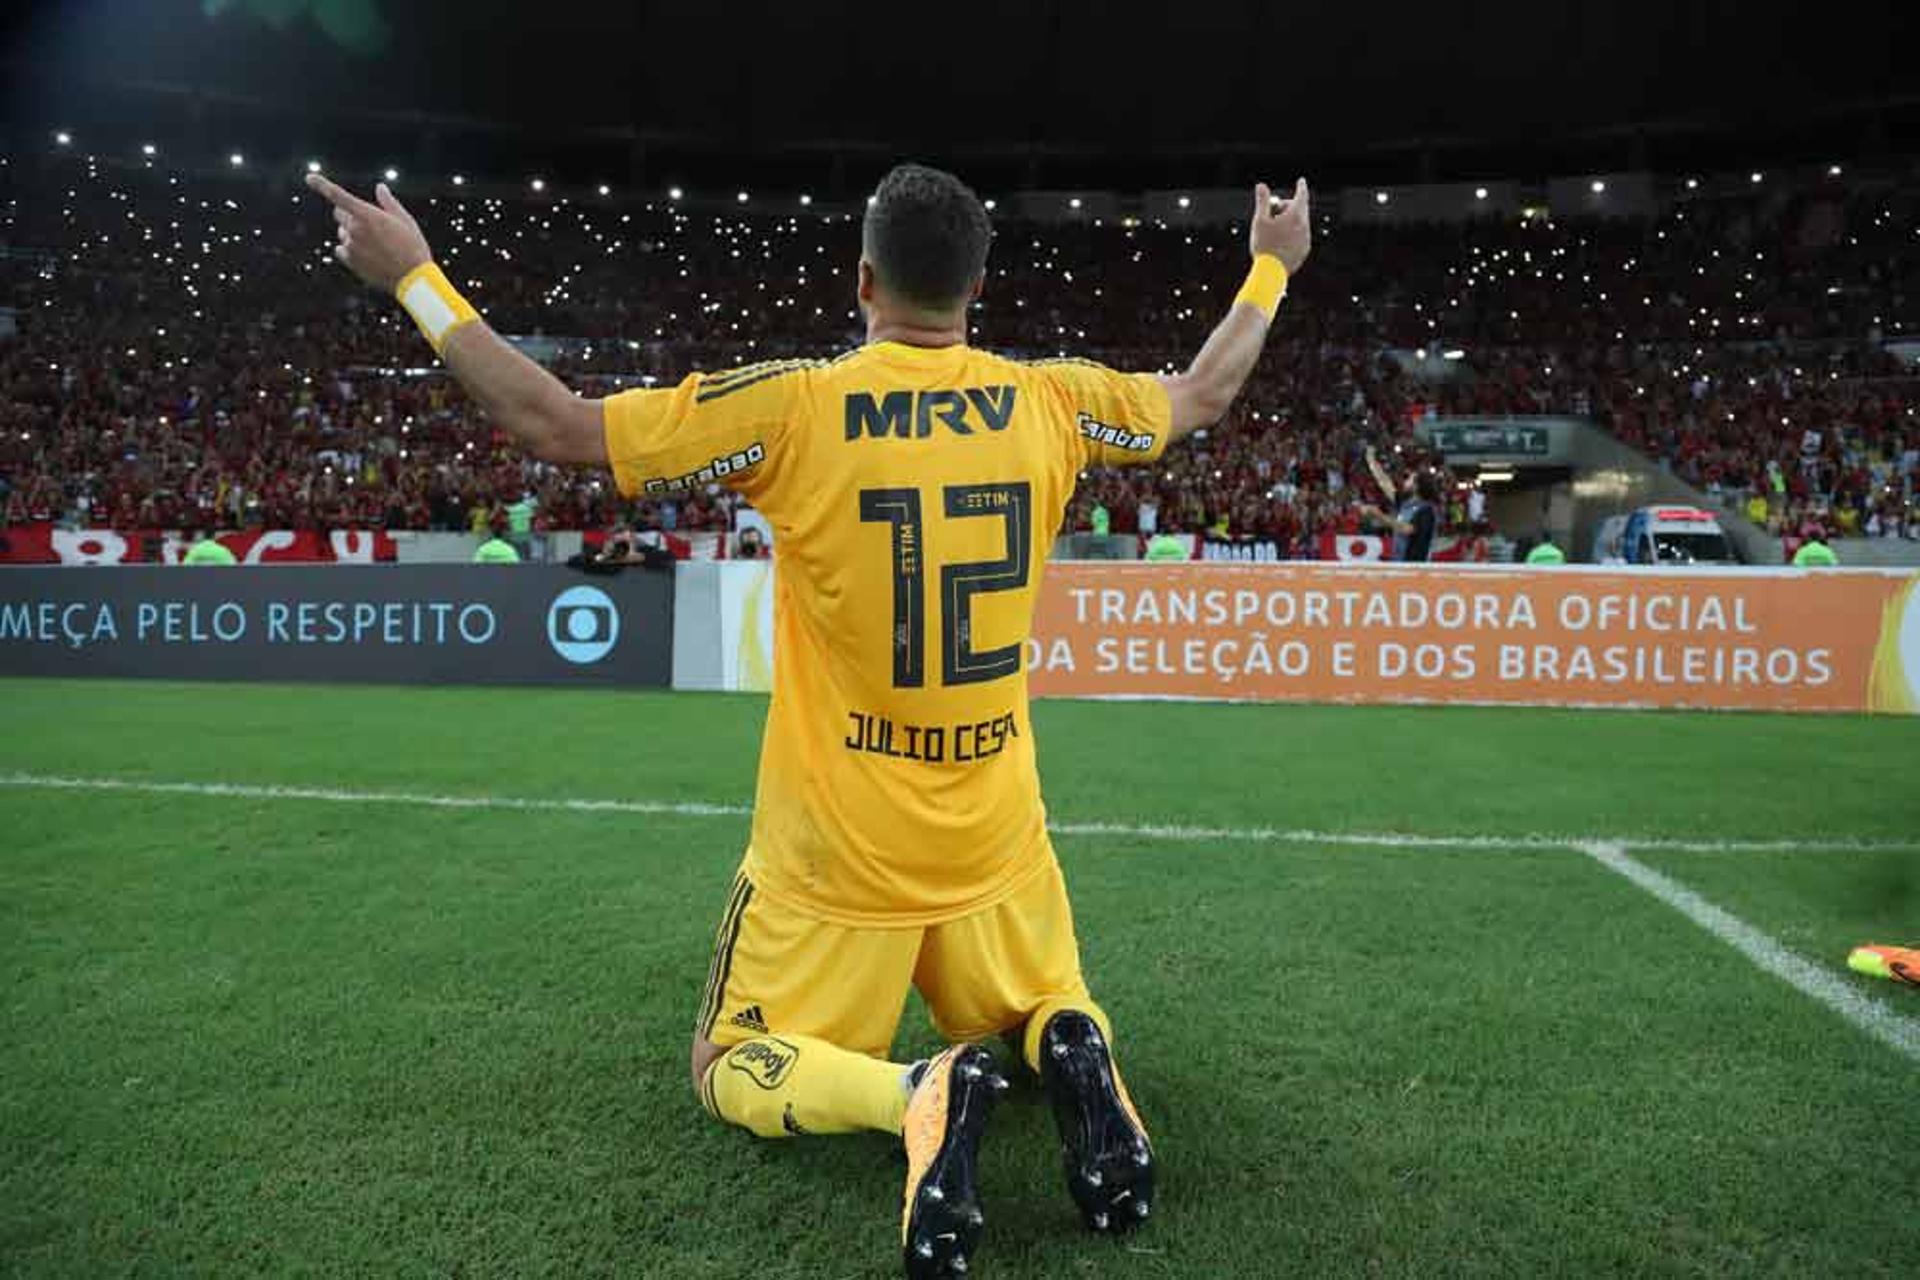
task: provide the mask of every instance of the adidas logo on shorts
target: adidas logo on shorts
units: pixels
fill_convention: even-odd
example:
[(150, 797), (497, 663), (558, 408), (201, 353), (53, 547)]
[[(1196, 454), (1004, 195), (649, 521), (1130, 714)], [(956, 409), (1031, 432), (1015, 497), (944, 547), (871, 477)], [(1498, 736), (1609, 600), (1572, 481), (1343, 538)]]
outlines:
[(760, 1034), (766, 1034), (769, 1030), (759, 1005), (751, 1005), (729, 1018), (729, 1024), (744, 1028)]

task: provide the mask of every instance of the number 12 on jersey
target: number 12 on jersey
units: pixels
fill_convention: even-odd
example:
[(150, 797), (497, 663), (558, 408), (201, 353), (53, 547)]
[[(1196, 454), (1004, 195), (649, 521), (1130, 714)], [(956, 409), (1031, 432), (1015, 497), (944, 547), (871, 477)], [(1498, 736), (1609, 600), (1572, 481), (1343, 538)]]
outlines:
[[(940, 492), (946, 518), (998, 517), (1005, 522), (1006, 555), (995, 560), (947, 564), (940, 568), (941, 683), (948, 686), (987, 682), (1018, 672), (1023, 656), (1020, 642), (983, 651), (972, 648), (972, 608), (976, 595), (1023, 588), (1029, 583), (1032, 534), (1031, 485), (1025, 482), (949, 485)], [(925, 684), (926, 554), (922, 493), (915, 487), (863, 489), (859, 495), (861, 521), (891, 524), (891, 557), (893, 565), (893, 683), (895, 688), (921, 688)]]

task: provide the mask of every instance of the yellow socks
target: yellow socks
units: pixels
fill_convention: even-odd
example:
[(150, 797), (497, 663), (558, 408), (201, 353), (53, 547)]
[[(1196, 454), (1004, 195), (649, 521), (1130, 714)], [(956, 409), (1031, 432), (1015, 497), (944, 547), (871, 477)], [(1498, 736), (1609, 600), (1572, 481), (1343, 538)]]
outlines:
[[(740, 1042), (714, 1061), (701, 1085), (701, 1102), (711, 1114), (763, 1137), (843, 1133), (870, 1129), (899, 1135), (910, 1091), (909, 1067), (846, 1050), (811, 1036), (769, 1034)], [(1086, 996), (1050, 1001), (1034, 1011), (1020, 1039), (1025, 1062), (1037, 1072), (1039, 1041), (1048, 1019), (1065, 1010), (1077, 1010), (1092, 1018), (1111, 1044), (1111, 1026), (1104, 1012)]]
[(810, 1036), (766, 1035), (736, 1044), (712, 1064), (702, 1085), (701, 1100), (710, 1113), (763, 1137), (840, 1133), (869, 1129), (899, 1134), (909, 1093), (908, 1067), (852, 1052)]
[(1092, 1019), (1110, 1046), (1112, 1042), (1111, 1024), (1106, 1014), (1089, 998), (1082, 996), (1077, 998), (1057, 999), (1044, 1003), (1033, 1012), (1026, 1025), (1021, 1042), (1022, 1055), (1028, 1067), (1036, 1073), (1040, 1071), (1038, 1055), (1040, 1038), (1048, 1021), (1056, 1014), (1066, 1010), (1073, 1010), (1084, 1013)]

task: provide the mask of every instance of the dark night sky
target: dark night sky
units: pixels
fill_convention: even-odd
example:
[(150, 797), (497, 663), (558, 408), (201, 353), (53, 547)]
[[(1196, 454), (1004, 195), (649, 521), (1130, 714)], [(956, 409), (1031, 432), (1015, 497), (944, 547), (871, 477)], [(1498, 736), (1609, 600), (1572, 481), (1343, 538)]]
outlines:
[[(638, 129), (659, 146), (751, 157), (796, 150), (912, 150), (941, 156), (1023, 151), (1194, 167), (1217, 153), (1379, 158), (1432, 145), (1485, 166), (1559, 147), (1592, 149), (1631, 124), (1653, 139), (1691, 133), (1738, 140), (1748, 154), (1829, 149), (1866, 129), (1876, 147), (1898, 146), (1917, 99), (1911, 0), (1845, 4), (1700, 0), (1379, 5), (1191, 2), (1155, 7), (1070, 0), (885, 6), (841, 0), (786, 5), (403, 0), (229, 0), (210, 18), (203, 0), (69, 0), (11, 6), (4, 57), (8, 115), (21, 126), (139, 113), (141, 101), (109, 86), (159, 83), (266, 100), (270, 112), (329, 139), (383, 129), (364, 114), (417, 111), (503, 123), (548, 141), (598, 130)], [(390, 31), (381, 52), (355, 53), (326, 36), (308, 11), (328, 5), (378, 10)], [(1116, 16), (1155, 8), (1151, 21)]]

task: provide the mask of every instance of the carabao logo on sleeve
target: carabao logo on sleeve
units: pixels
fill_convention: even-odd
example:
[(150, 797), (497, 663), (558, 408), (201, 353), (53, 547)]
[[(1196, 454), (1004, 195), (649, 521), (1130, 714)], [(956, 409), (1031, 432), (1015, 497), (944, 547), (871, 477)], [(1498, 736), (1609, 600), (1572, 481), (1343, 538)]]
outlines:
[(559, 656), (571, 663), (588, 664), (601, 660), (613, 649), (618, 639), (620, 627), (619, 610), (611, 597), (597, 587), (582, 585), (567, 589), (556, 596), (550, 606), (547, 621), (547, 636), (552, 647)]

